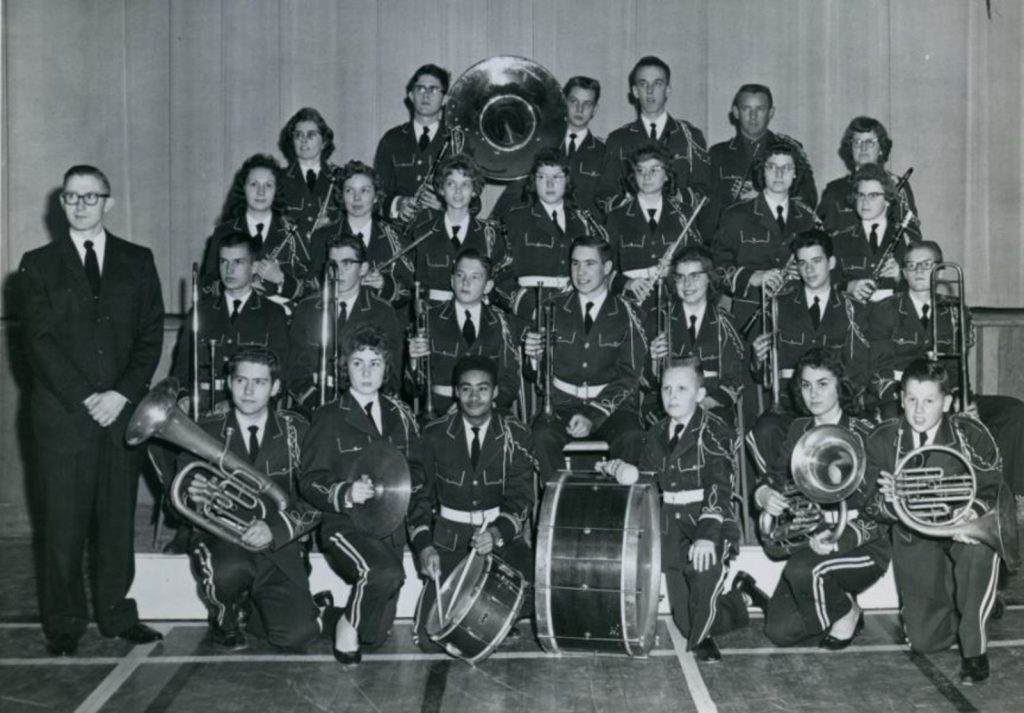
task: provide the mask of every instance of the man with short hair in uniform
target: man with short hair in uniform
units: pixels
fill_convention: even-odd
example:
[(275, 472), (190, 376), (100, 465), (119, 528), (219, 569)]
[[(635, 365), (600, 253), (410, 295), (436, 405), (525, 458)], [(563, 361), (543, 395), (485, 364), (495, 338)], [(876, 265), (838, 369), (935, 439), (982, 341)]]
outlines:
[(427, 615), (436, 598), (434, 581), (444, 581), (473, 548), (479, 556), (493, 553), (522, 573), (528, 582), (533, 580), (533, 555), (523, 536), (534, 504), (533, 472), (535, 467), (530, 432), (524, 425), (493, 408), (500, 392), (497, 364), (481, 354), (460, 357), (450, 375), (458, 407), (427, 425), (409, 453), (413, 487), (408, 519), (411, 546), (417, 557), (418, 568), (430, 581), (425, 583), (416, 609), (414, 636), (423, 650), (437, 650), (426, 637)]
[(305, 106), (293, 115), (282, 130), (279, 139), (279, 147), (288, 163), (279, 186), (282, 197), (285, 215), (295, 223), (304, 241), (309, 242), (317, 228), (337, 221), (341, 213), (342, 203), (335, 177), (337, 166), (328, 160), (334, 151), (334, 132), (317, 109)]

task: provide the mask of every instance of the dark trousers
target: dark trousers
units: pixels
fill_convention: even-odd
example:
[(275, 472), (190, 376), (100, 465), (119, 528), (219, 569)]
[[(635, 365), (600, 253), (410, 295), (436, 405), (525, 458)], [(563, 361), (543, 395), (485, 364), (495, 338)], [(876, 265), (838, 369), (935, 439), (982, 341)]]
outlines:
[[(541, 482), (545, 483), (554, 478), (556, 472), (564, 468), (563, 446), (572, 440), (565, 429), (573, 415), (583, 409), (567, 406), (556, 410), (551, 420), (540, 418), (533, 425), (534, 453), (538, 460)], [(641, 449), (643, 433), (637, 413), (630, 409), (619, 409), (606, 419), (600, 427), (593, 430), (585, 440), (603, 440), (609, 442), (610, 458), (619, 458), (631, 463), (638, 462)]]
[(995, 551), (984, 545), (957, 543), (950, 539), (934, 539), (922, 537), (896, 524), (893, 530), (893, 554), (894, 574), (901, 601), (901, 613), (909, 643), (916, 652), (929, 653), (945, 650), (958, 641), (962, 656), (973, 657), (986, 652), (987, 642), (985, 627), (995, 601), (1000, 559)]
[(749, 449), (758, 471), (763, 474), (772, 468), (781, 456), (787, 439), (789, 427), (796, 417), (796, 412), (788, 409), (770, 409), (759, 416), (750, 429), (746, 437)]
[(690, 548), (695, 540), (696, 520), (700, 510), (700, 504), (681, 505), (662, 505), (662, 527), (661, 558), (674, 622), (688, 642), (687, 649), (691, 650), (708, 636), (722, 634), (749, 625), (749, 615), (741, 592), (723, 592), (731, 546), (728, 541), (724, 541), (716, 554), (716, 562), (702, 573), (695, 570), (688, 556)]
[(976, 397), (979, 418), (990, 431), (998, 447), (1003, 460), (1003, 471), (1004, 479), (1014, 494), (1019, 496), (1024, 495), (1024, 402), (1014, 397), (990, 395), (980, 395)]
[(766, 614), (765, 631), (768, 638), (778, 646), (790, 646), (814, 642), (838, 620), (848, 613), (853, 606), (849, 595), (856, 596), (868, 588), (882, 577), (889, 563), (889, 545), (886, 539), (879, 539), (848, 551), (818, 555), (808, 547), (795, 551), (786, 562), (779, 582), (770, 600)]
[(88, 545), (95, 617), (101, 634), (114, 637), (139, 621), (135, 601), (127, 598), (134, 576), (134, 514), (142, 454), (141, 449), (126, 449), (115, 443), (107, 430), (96, 429), (96, 435), (85, 450), (73, 453), (55, 451), (52, 444), (35, 444), (35, 457), (42, 483), (44, 515), (44, 563), (41, 604), (44, 633), (49, 639), (60, 635), (79, 637), (84, 633), (89, 620), (83, 571), (83, 559)]
[(371, 648), (378, 646), (388, 638), (395, 617), (399, 593), (404, 580), (403, 552), (405, 541), (404, 525), (385, 538), (376, 538), (352, 527), (328, 529), (322, 532), (321, 550), (335, 572), (353, 587), (343, 614), (357, 631), (361, 645)]
[(247, 596), (257, 614), (249, 622), (249, 631), (280, 648), (301, 653), (320, 633), (319, 612), (312, 600), (299, 542), (292, 542), (273, 553), (250, 551), (206, 533), (197, 533), (189, 547), (192, 565), (201, 596), (209, 611), (211, 622), (224, 629), (238, 628), (241, 608)]

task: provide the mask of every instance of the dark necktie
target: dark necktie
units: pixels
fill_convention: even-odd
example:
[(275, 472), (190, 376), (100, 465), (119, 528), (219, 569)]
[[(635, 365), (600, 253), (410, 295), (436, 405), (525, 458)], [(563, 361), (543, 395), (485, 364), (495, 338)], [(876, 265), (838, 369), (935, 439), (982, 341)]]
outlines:
[(776, 206), (776, 221), (779, 227), (780, 231), (785, 231), (786, 222), (784, 216), (784, 210), (782, 206)]
[(340, 333), (347, 321), (347, 314), (348, 310), (346, 301), (340, 301), (338, 307), (338, 313), (337, 320), (338, 332)]
[(572, 158), (577, 149), (576, 140), (577, 134), (573, 133), (570, 133), (570, 140), (567, 147), (566, 154), (568, 158)]
[(873, 252), (877, 252), (879, 245), (879, 238), (877, 228), (878, 230), (879, 224), (874, 222), (871, 227), (869, 238), (871, 248)]
[(94, 247), (93, 241), (88, 240), (84, 242), (85, 251), (84, 269), (92, 290), (93, 296), (98, 297), (100, 292), (101, 280), (98, 259)]
[(920, 320), (923, 327), (927, 330), (929, 326), (930, 322), (930, 305), (924, 303), (921, 310), (921, 318)]
[(696, 315), (689, 315), (689, 322), (688, 331), (690, 339), (691, 344), (695, 344), (696, 340), (696, 323), (697, 319)]
[(248, 426), (249, 436), (248, 442), (249, 458), (250, 462), (255, 463), (259, 450), (259, 442), (258, 435), (259, 427), (255, 425)]
[(658, 209), (647, 209), (649, 217), (648, 224), (649, 229), (653, 234), (657, 229), (658, 223), (655, 217)]
[(481, 448), (479, 437), (479, 427), (472, 427), (473, 437), (470, 448), (470, 457), (473, 468), (476, 469), (478, 465), (480, 456)]
[(685, 427), (684, 424), (676, 424), (673, 428), (673, 433), (669, 441), (669, 452), (673, 451), (677, 445), (679, 441), (681, 434)]
[(470, 310), (465, 310), (465, 320), (463, 325), (462, 334), (467, 344), (471, 346), (476, 338), (476, 330), (470, 314)]
[(809, 308), (809, 312), (813, 327), (817, 330), (820, 325), (821, 321), (821, 311), (820, 298), (815, 295), (812, 306)]
[(460, 230), (461, 226), (453, 225), (451, 228), (451, 241), (453, 248), (457, 254), (461, 249), (462, 245), (458, 239), (458, 234)]
[(229, 319), (232, 323), (236, 320), (239, 315), (242, 305), (242, 301), (238, 299), (234, 299), (232, 303), (233, 309)]
[(366, 404), (364, 408), (366, 414), (369, 419), (371, 424), (376, 432), (380, 435), (380, 429), (378, 428), (373, 416), (373, 402), (371, 401)]
[(305, 178), (307, 187), (310, 193), (313, 193), (315, 189), (317, 179), (317, 175), (313, 169), (307, 170)]
[(587, 302), (585, 306), (584, 327), (586, 333), (589, 333), (594, 324), (594, 320), (591, 314), (591, 311), (594, 306), (594, 302)]
[(361, 242), (364, 242), (364, 236), (362, 232), (358, 232), (354, 237)]
[(649, 138), (656, 141), (658, 137), (657, 136), (657, 130), (656, 123), (652, 122), (650, 126)]
[(927, 446), (928, 436), (927, 432), (922, 432), (918, 434), (919, 436), (919, 447), (923, 447)]
[(564, 236), (564, 229), (559, 220), (558, 211), (553, 209), (551, 216), (554, 223), (560, 234)]
[(418, 143), (418, 148), (420, 152), (424, 152), (428, 147), (430, 143), (430, 136), (428, 127), (424, 126), (422, 133), (419, 138)]
[(264, 228), (264, 223), (257, 223), (256, 228), (256, 234), (254, 237), (257, 247), (257, 252), (262, 248), (264, 240), (263, 232)]

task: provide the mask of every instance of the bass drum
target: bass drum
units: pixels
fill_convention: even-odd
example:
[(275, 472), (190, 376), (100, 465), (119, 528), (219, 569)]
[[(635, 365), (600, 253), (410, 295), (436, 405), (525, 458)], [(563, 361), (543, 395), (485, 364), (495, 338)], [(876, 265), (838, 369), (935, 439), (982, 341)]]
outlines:
[(661, 576), (660, 504), (656, 487), (651, 484), (620, 485), (612, 478), (601, 473), (561, 471), (557, 480), (547, 483), (537, 527), (535, 601), (538, 637), (542, 647), (550, 653), (559, 653), (564, 649), (646, 656), (654, 644)]
[(527, 584), (522, 574), (495, 555), (481, 556), (471, 553), (454, 569), (441, 586), (441, 592), (429, 610), (426, 630), (429, 638), (446, 649), (448, 653), (473, 665), (485, 658), (503, 641), (516, 620), (524, 602)]

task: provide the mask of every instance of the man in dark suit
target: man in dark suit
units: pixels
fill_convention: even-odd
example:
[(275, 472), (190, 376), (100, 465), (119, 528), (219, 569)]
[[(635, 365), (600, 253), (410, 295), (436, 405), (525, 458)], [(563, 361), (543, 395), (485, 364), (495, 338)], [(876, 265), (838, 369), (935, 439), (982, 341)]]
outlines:
[(102, 218), (113, 206), (109, 181), (97, 167), (78, 165), (65, 174), (61, 199), (70, 227), (70, 233), (24, 255), (20, 269), (24, 294), (23, 316), (26, 349), (32, 369), (31, 417), (34, 457), (43, 492), (44, 559), (41, 603), (43, 627), (51, 654), (72, 655), (89, 623), (82, 562), (88, 539), (92, 553), (93, 604), (100, 633), (141, 644), (162, 638), (160, 633), (139, 622), (135, 601), (126, 598), (134, 576), (133, 520), (142, 450), (126, 448), (124, 433), (132, 408), (146, 393), (161, 353), (163, 333), (163, 305), (160, 285), (151, 251), (106, 233)]

